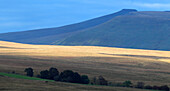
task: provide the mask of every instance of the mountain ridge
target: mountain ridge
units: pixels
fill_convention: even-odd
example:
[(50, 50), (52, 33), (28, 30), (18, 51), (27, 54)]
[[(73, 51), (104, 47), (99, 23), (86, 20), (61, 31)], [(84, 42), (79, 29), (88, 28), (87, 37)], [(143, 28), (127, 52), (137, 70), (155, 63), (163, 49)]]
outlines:
[(4, 41), (8, 41), (21, 43), (34, 44), (40, 44), (59, 45), (72, 45), (99, 46), (107, 46), (111, 47), (130, 48), (140, 49), (161, 50), (165, 50), (170, 51), (170, 38), (169, 40), (170, 34), (169, 35), (170, 29), (170, 12), (156, 11), (138, 11), (134, 9), (123, 9), (120, 11), (115, 13), (100, 17), (74, 24), (69, 25), (56, 28), (51, 28), (28, 31), (11, 33), (0, 34), (0, 40)]

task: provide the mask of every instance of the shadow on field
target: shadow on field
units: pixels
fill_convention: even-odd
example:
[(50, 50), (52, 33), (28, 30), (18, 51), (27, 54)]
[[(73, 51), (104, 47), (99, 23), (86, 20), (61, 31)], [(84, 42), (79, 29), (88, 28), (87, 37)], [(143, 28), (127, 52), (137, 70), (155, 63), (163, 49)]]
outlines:
[(0, 48), (4, 48), (13, 49), (35, 49), (33, 48), (21, 48), (9, 47), (0, 46)]
[(170, 59), (170, 57), (165, 57), (153, 56), (140, 55), (131, 55), (127, 54), (129, 55), (125, 54), (111, 54), (103, 53), (99, 53), (101, 54), (108, 55), (121, 56), (134, 57), (141, 57), (146, 58), (159, 59)]

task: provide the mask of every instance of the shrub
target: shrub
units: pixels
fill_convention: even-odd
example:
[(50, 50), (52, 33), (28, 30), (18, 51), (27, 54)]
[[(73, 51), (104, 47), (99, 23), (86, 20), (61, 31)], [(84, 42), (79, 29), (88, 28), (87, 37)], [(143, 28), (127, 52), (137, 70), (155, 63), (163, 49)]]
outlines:
[(73, 79), (72, 77), (73, 80), (73, 83), (81, 83), (81, 77), (79, 73), (75, 72), (73, 75)]
[(97, 80), (97, 85), (108, 85), (107, 79), (106, 81), (105, 78), (102, 76), (99, 76)]
[(61, 73), (59, 79), (60, 77), (60, 81), (67, 82), (73, 82), (72, 76), (74, 75), (74, 72), (70, 70), (66, 70), (62, 72)]
[(40, 78), (47, 79), (49, 79), (50, 78), (49, 73), (49, 71), (47, 70), (43, 70), (45, 71), (41, 71), (40, 74)]
[(132, 82), (130, 81), (125, 81), (124, 83), (123, 81), (123, 86), (127, 87), (131, 87), (132, 86)]
[(33, 75), (34, 73), (32, 68), (26, 68), (24, 71), (28, 73), (25, 75), (32, 77), (33, 77)]
[(71, 70), (66, 70), (62, 72), (61, 73), (59, 77), (59, 80), (65, 82), (77, 83), (81, 83), (81, 77), (79, 73), (75, 72), (74, 72)]
[(99, 77), (95, 77), (91, 80), (91, 84), (98, 85), (108, 85), (108, 81), (106, 80), (105, 79), (103, 76), (97, 76)]
[(54, 80), (54, 77), (59, 75), (59, 71), (55, 68), (53, 68), (53, 67), (49, 69), (49, 79)]
[(87, 75), (82, 75), (81, 78), (81, 83), (84, 84), (89, 84), (90, 81)]
[(56, 81), (60, 81), (60, 80), (59, 76), (55, 76), (54, 79)]

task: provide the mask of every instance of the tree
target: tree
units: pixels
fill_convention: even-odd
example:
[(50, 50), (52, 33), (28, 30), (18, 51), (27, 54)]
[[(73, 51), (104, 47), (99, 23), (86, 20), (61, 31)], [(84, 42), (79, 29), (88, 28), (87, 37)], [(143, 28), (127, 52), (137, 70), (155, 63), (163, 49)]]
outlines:
[(60, 81), (60, 79), (59, 75), (57, 76), (55, 76), (54, 79), (56, 81)]
[(131, 87), (132, 86), (132, 82), (130, 81), (127, 81), (123, 82), (123, 85), (126, 87)]
[(44, 79), (49, 79), (50, 78), (49, 73), (49, 71), (47, 70), (42, 71), (40, 73), (40, 77)]
[(60, 81), (67, 82), (73, 82), (73, 78), (74, 72), (71, 70), (66, 70), (62, 72), (61, 71), (60, 77)]
[[(80, 74), (76, 72), (74, 72), (71, 70), (66, 70), (62, 72), (61, 73), (59, 77), (55, 77), (55, 79), (61, 81), (65, 82), (78, 83), (82, 83), (82, 78)], [(84, 80), (83, 84), (85, 84), (89, 83), (88, 77), (84, 77), (83, 75), (83, 82)], [(85, 80), (86, 80), (86, 81), (85, 82)]]
[(98, 85), (108, 85), (108, 81), (106, 80), (105, 79), (103, 76), (97, 76), (99, 77), (95, 77), (91, 80), (91, 84)]
[(73, 78), (73, 83), (81, 83), (81, 77), (79, 73), (75, 72), (72, 77), (73, 77), (72, 80)]
[(99, 76), (97, 80), (97, 85), (108, 85), (108, 81), (106, 80), (105, 79), (103, 76)]
[(32, 77), (33, 77), (33, 75), (34, 73), (32, 68), (27, 68), (23, 71), (28, 73), (25, 75)]
[(49, 79), (54, 80), (54, 76), (55, 77), (59, 75), (59, 71), (55, 68), (54, 69), (53, 67), (49, 69)]
[(82, 75), (81, 78), (81, 83), (84, 84), (89, 84), (90, 81), (87, 75)]

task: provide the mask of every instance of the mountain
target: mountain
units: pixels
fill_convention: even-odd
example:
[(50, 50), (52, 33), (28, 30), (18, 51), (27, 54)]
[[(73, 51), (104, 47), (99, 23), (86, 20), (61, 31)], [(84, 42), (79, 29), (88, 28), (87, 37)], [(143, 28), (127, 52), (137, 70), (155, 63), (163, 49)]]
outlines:
[(6, 33), (0, 34), (0, 40), (7, 41), (23, 43), (32, 44), (40, 44), (61, 45), (76, 45), (97, 46), (107, 46), (112, 47), (133, 48), (140, 49), (161, 50), (165, 50), (170, 51), (170, 12), (165, 11), (138, 11), (134, 9), (124, 9), (120, 11), (109, 15), (108, 15), (93, 19), (79, 23), (74, 24), (55, 28), (42, 29), (34, 30), (19, 32)]

